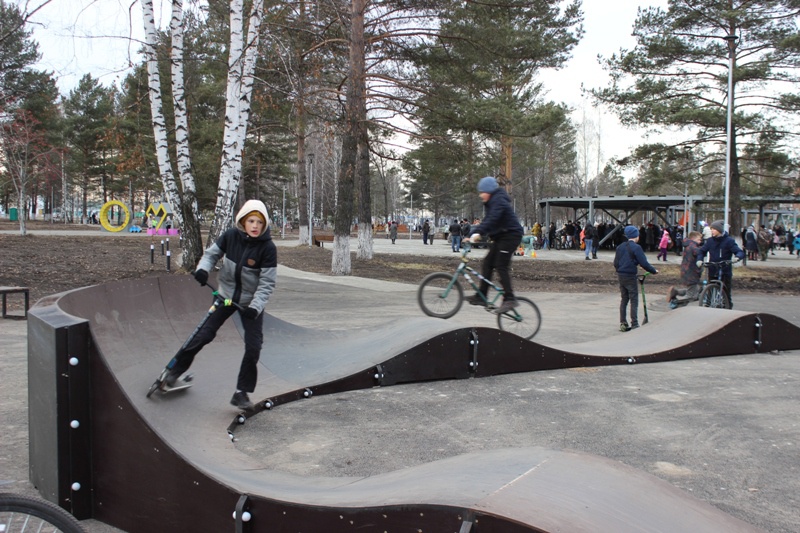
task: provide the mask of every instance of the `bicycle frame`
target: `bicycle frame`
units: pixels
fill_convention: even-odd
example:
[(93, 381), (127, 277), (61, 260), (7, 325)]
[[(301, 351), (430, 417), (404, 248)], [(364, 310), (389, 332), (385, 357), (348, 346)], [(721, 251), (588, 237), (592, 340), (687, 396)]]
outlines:
[[(495, 303), (504, 295), (504, 289), (486, 278), (479, 272), (468, 264), (469, 259), (467, 257), (472, 248), (467, 244), (461, 254), (461, 262), (458, 266), (449, 285), (445, 294), (447, 294), (459, 277), (463, 277), (469, 284), (482, 298), (490, 308), (495, 307)], [(489, 287), (495, 291), (494, 296), (491, 298), (479, 291), (479, 282), (486, 282)], [(477, 282), (470, 276), (474, 276), (479, 280)]]
[[(726, 286), (723, 280), (723, 268), (727, 265), (733, 265), (733, 260), (723, 260), (714, 262), (710, 261), (704, 261), (703, 265), (706, 269), (706, 279), (703, 280), (703, 287), (700, 292), (699, 297), (699, 305), (705, 307), (717, 307), (714, 305), (704, 305), (706, 302), (704, 297), (709, 287), (717, 287), (720, 294), (724, 295), (725, 308), (730, 308), (730, 303), (727, 294)], [(716, 276), (712, 279), (709, 266), (716, 266)]]
[[(706, 270), (706, 277), (703, 281), (704, 286), (715, 284), (719, 284), (723, 289), (725, 286), (722, 276), (724, 266), (733, 264), (733, 261), (729, 260), (717, 261), (719, 262), (704, 261), (703, 266)], [(716, 276), (712, 279), (709, 266), (714, 266), (717, 268), (716, 272)]]

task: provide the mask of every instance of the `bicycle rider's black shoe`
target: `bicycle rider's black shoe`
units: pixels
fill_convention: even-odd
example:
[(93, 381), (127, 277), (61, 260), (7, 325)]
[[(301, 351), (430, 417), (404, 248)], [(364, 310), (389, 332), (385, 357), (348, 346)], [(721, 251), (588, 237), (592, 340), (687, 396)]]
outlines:
[(510, 311), (515, 308), (519, 305), (517, 301), (513, 299), (505, 300), (499, 308), (495, 312), (498, 314), (502, 314)]
[(485, 307), (487, 305), (485, 299), (480, 295), (476, 293), (470, 296), (465, 298), (465, 299), (469, 304), (474, 305), (481, 306)]

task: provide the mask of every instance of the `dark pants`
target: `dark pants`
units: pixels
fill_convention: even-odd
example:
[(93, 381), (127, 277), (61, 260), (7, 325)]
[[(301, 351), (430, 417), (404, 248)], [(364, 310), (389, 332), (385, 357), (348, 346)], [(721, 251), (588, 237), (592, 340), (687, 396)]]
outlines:
[[(510, 275), (510, 262), (521, 241), (520, 235), (506, 233), (496, 237), (482, 263), (482, 276), (488, 280), (491, 280), (493, 272), (497, 271), (501, 285), (504, 291), (504, 300), (510, 300), (514, 299), (514, 295)], [(488, 291), (489, 285), (485, 282), (481, 282), (480, 292), (486, 295)]]
[[(239, 313), (244, 331), (245, 352), (241, 364), (237, 381), (237, 389), (250, 393), (254, 391), (257, 379), (257, 364), (259, 360), (263, 341), (263, 312), (254, 319), (247, 319)], [(218, 330), (231, 315), (236, 311), (236, 307), (219, 305), (187, 346), (176, 355), (176, 363), (173, 369), (176, 373), (181, 374), (187, 371), (192, 364), (195, 357), (203, 347), (213, 341)]]
[(638, 282), (635, 276), (631, 277), (618, 275), (621, 300), (619, 309), (620, 319), (620, 323), (627, 323), (626, 315), (628, 303), (630, 302), (630, 310), (631, 326), (638, 325)]
[[(733, 304), (732, 299), (732, 271), (730, 272), (723, 270), (721, 278), (724, 285), (724, 289), (731, 307), (731, 309)], [(709, 275), (710, 279), (716, 279), (718, 273), (713, 268), (709, 268)]]

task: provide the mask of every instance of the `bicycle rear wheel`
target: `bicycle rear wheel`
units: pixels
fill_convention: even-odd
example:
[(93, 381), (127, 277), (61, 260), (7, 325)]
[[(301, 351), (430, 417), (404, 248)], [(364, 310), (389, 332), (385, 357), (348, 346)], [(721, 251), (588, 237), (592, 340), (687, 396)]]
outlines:
[(53, 533), (57, 532), (70, 533), (85, 533), (85, 531), (77, 520), (65, 510), (45, 500), (17, 494), (3, 493), (0, 497), (0, 530), (4, 533), (17, 533), (30, 532)]
[(729, 309), (730, 307), (729, 300), (727, 295), (720, 285), (716, 284), (712, 284), (706, 286), (701, 293), (699, 299), (699, 305), (702, 307), (706, 307), (720, 309)]
[(458, 281), (453, 281), (453, 274), (438, 272), (428, 275), (420, 284), (417, 294), (418, 303), (425, 314), (429, 316), (443, 319), (450, 318), (458, 312), (462, 305), (464, 297), (463, 289)]
[(501, 330), (509, 332), (526, 339), (532, 339), (539, 331), (541, 324), (541, 314), (538, 308), (534, 302), (524, 297), (516, 297), (518, 306), (509, 312), (497, 315), (498, 326)]

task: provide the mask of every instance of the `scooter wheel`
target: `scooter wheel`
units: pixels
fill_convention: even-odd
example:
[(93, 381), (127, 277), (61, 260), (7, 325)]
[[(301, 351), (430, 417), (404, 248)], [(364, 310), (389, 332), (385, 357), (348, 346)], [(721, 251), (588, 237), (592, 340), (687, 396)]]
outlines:
[(157, 381), (152, 384), (147, 394), (146, 395), (147, 398), (150, 398), (155, 391), (160, 387), (160, 381), (157, 380)]

